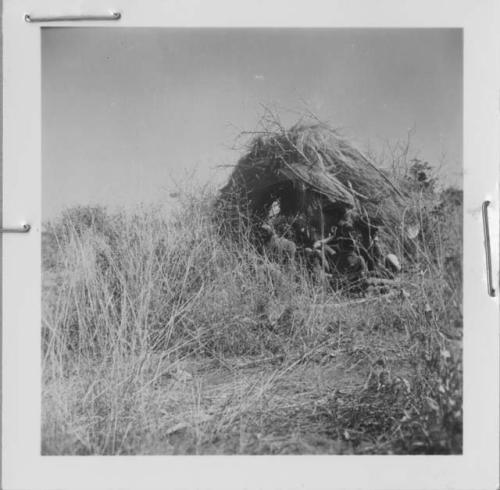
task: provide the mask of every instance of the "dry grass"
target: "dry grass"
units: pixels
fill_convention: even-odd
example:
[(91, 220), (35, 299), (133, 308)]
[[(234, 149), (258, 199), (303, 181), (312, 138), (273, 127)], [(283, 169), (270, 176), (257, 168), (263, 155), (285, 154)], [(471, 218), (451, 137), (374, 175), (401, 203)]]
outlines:
[(461, 453), (461, 212), (459, 204), (439, 213), (428, 195), (420, 189), (414, 196), (421, 212), (423, 235), (417, 249), (418, 262), (402, 274), (398, 286), (390, 295), (355, 297), (332, 290), (296, 265), (281, 267), (258, 254), (248, 240), (240, 240), (238, 246), (217, 236), (209, 205), (215, 194), (195, 192), (181, 194), (178, 212), (168, 216), (161, 208), (142, 209), (135, 215), (110, 215), (100, 208), (75, 208), (47, 227), (44, 236), (43, 339), (43, 394), (42, 453), (47, 454), (424, 454)]

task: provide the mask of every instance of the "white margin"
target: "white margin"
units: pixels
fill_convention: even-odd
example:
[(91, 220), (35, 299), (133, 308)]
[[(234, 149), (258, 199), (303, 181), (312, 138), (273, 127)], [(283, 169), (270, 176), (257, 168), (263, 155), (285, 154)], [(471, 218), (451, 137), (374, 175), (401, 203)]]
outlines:
[[(3, 221), (5, 225), (32, 224), (32, 231), (26, 235), (8, 235), (3, 238), (3, 342), (2, 489), (162, 489), (166, 488), (261, 489), (343, 488), (394, 489), (492, 489), (498, 487), (499, 330), (498, 300), (487, 297), (481, 215), (482, 200), (491, 199), (493, 245), (498, 246), (498, 215), (500, 59), (500, 4), (493, 0), (312, 0), (306, 2), (278, 0), (210, 0), (145, 0), (138, 2), (122, 0), (4, 0), (3, 24), (4, 30), (4, 128)], [(224, 456), (41, 457), (40, 450), (41, 196), (41, 140), (40, 25), (25, 23), (23, 14), (41, 15), (88, 14), (117, 11), (123, 13), (120, 22), (98, 23), (59, 23), (66, 26), (103, 26), (117, 28), (134, 26), (371, 27), (456, 27), (464, 29), (464, 183), (465, 198), (464, 283), (464, 454), (460, 456)], [(496, 265), (494, 278), (498, 279), (498, 251), (495, 247), (493, 254)]]

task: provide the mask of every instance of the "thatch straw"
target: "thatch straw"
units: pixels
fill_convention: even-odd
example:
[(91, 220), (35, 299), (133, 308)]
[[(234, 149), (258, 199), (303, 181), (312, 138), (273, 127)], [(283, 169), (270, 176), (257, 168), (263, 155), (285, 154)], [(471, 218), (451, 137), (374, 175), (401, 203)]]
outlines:
[(376, 167), (365, 155), (335, 130), (320, 121), (313, 124), (297, 124), (287, 131), (277, 122), (272, 128), (254, 134), (247, 153), (239, 160), (230, 177), (228, 184), (221, 190), (220, 201), (238, 209), (239, 214), (265, 219), (274, 200), (280, 199), (281, 211), (290, 215), (301, 211), (314, 198), (321, 200), (322, 212), (328, 213), (328, 209), (350, 209), (355, 214), (357, 221), (370, 229), (379, 229), (381, 235), (390, 235), (400, 230), (401, 216), (405, 207), (405, 200), (402, 194), (383, 172)]

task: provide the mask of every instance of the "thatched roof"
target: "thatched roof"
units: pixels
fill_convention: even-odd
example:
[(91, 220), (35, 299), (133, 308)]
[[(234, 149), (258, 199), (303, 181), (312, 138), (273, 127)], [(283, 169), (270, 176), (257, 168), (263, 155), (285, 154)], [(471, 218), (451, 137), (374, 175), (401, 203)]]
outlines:
[(239, 160), (232, 173), (227, 184), (221, 191), (221, 199), (237, 205), (244, 205), (251, 213), (265, 214), (276, 197), (286, 189), (292, 191), (295, 206), (300, 206), (305, 194), (319, 196), (327, 206), (351, 208), (363, 219), (376, 226), (385, 225), (393, 227), (397, 224), (404, 206), (404, 199), (401, 193), (385, 174), (380, 170), (361, 152), (335, 130), (322, 123), (296, 125), (287, 131), (279, 126), (270, 131), (265, 131), (255, 134), (249, 145), (248, 152)]

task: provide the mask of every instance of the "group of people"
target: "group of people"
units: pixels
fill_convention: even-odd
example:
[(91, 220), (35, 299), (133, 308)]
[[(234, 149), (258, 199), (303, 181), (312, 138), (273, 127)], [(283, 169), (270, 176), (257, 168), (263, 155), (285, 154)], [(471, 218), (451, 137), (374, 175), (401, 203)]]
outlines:
[[(289, 233), (278, 235), (269, 224), (262, 225), (264, 250), (266, 254), (282, 261), (287, 262), (301, 256), (315, 273), (328, 278), (340, 286), (359, 287), (367, 277), (370, 271), (381, 270), (389, 276), (400, 270), (399, 260), (392, 254), (383, 255), (375, 229), (356, 225), (351, 219), (342, 219), (328, 229), (328, 234), (320, 233), (316, 227), (304, 220), (295, 219), (289, 227)], [(291, 236), (293, 240), (284, 236)]]

